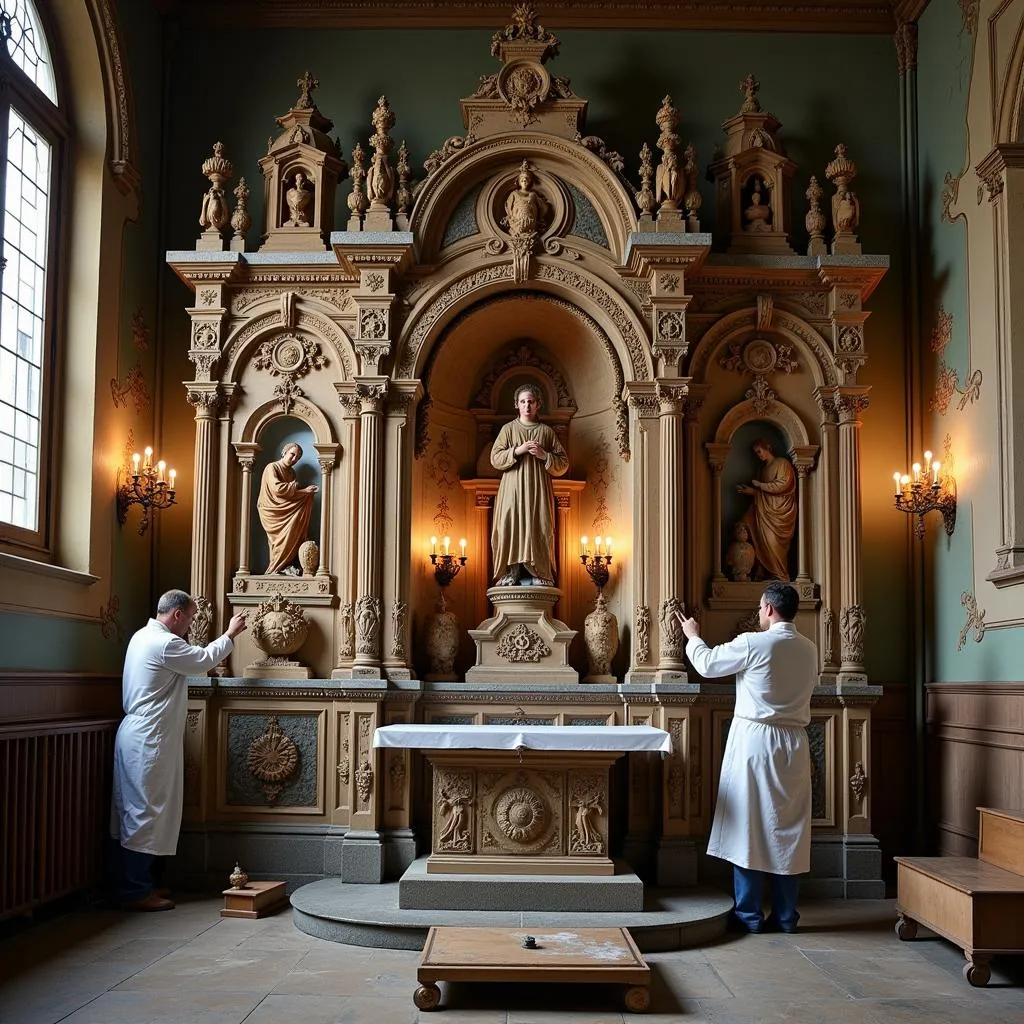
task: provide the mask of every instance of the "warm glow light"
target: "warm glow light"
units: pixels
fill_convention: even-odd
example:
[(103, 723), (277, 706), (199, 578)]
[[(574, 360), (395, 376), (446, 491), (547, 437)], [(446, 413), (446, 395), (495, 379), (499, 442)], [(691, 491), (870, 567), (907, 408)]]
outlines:
[(461, 538), (459, 542), (460, 547), (461, 551), (461, 556), (465, 557), (466, 553), (467, 542), (465, 538)]
[(910, 483), (910, 478), (907, 474), (903, 474), (900, 479), (901, 486), (905, 487)]
[(145, 459), (144, 463), (144, 467), (150, 467), (153, 453), (152, 447), (147, 446), (144, 450)]
[(431, 551), (430, 551), (431, 555), (435, 555), (436, 553), (437, 537), (432, 535), (430, 539)]
[(933, 485), (937, 485), (939, 482), (939, 472), (941, 465), (939, 461), (935, 461), (931, 463), (933, 481)]
[(608, 556), (612, 555), (612, 537), (605, 537), (605, 544)]
[(595, 536), (595, 549), (597, 554), (600, 555), (602, 554), (602, 548), (603, 540), (601, 536)]
[(132, 455), (133, 469), (133, 474), (138, 477), (139, 471), (141, 459), (141, 455), (137, 452)]
[(589, 553), (588, 550), (588, 537), (584, 534), (580, 539), (581, 551), (581, 555), (585, 555)]
[(929, 465), (932, 461), (932, 452), (926, 449), (923, 456), (923, 462), (925, 466)]
[(918, 483), (920, 479), (920, 473), (921, 467), (920, 463), (914, 462), (911, 468), (912, 469), (913, 481), (914, 483)]
[(166, 463), (164, 460), (160, 460), (157, 464), (157, 477), (158, 481), (164, 481), (164, 474), (166, 470)]
[(175, 488), (176, 470), (172, 468), (169, 471), (169, 489), (173, 492)]
[(893, 473), (893, 477), (895, 489), (895, 494), (897, 497), (900, 493), (900, 489), (901, 475), (898, 471)]
[(450, 552), (450, 537), (446, 535), (443, 539), (444, 555), (448, 555)]

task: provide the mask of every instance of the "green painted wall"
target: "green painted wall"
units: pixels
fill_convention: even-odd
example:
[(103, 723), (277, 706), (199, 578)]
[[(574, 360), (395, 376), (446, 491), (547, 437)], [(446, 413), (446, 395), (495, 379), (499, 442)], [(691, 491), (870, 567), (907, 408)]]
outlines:
[[(99, 344), (117, 344), (120, 353), (119, 374), (121, 379), (138, 360), (150, 394), (149, 405), (138, 410), (130, 397), (124, 413), (125, 429), (132, 428), (139, 449), (156, 439), (159, 355), (158, 306), (164, 269), (160, 235), (162, 176), (161, 142), (163, 25), (148, 3), (119, 4), (125, 64), (131, 79), (136, 120), (132, 130), (142, 181), (142, 197), (139, 219), (125, 226), (123, 238), (123, 293), (108, 300), (120, 303), (121, 325), (117, 339), (101, 339)], [(118, 597), (121, 637), (103, 638), (99, 622), (0, 612), (0, 668), (119, 673), (128, 638), (151, 612), (151, 559), (150, 534), (140, 538), (137, 533), (139, 510), (134, 507), (124, 528), (119, 528), (114, 511), (114, 484), (111, 480), (110, 521), (114, 538), (113, 593)], [(139, 351), (132, 340), (132, 315), (140, 309), (149, 331), (149, 348)], [(98, 381), (100, 402), (112, 402), (109, 382)], [(63, 429), (75, 429), (72, 422)]]
[[(956, 178), (967, 170), (967, 107), (974, 47), (986, 44), (965, 29), (963, 11), (954, 0), (932, 0), (919, 23), (919, 51), (918, 64), (920, 184), (922, 227), (922, 347), (927, 356), (929, 340), (940, 306), (953, 317), (953, 331), (944, 357), (963, 381), (972, 362), (968, 344), (968, 228), (963, 216), (951, 222), (941, 218), (943, 182), (948, 171)], [(934, 514), (928, 519), (926, 568), (928, 679), (939, 681), (1019, 681), (1022, 677), (1020, 664), (1024, 630), (1007, 628), (986, 631), (981, 642), (974, 642), (973, 630), (962, 650), (956, 651), (960, 632), (967, 618), (960, 599), (962, 591), (974, 590), (974, 559), (990, 557), (994, 543), (974, 551), (973, 508), (998, 501), (994, 491), (976, 487), (960, 491), (956, 529), (948, 541)], [(956, 442), (958, 413), (955, 400), (944, 415), (925, 413), (926, 433), (937, 445), (948, 431)], [(925, 410), (934, 391), (937, 367), (933, 359), (924, 363), (922, 391)], [(985, 381), (981, 402), (994, 402), (995, 381)], [(987, 582), (976, 592), (979, 608), (985, 608), (985, 594), (996, 592)], [(961, 458), (992, 460), (994, 453), (962, 452)], [(960, 187), (973, 190), (977, 180), (968, 172)], [(975, 352), (992, 341), (974, 336)]]
[[(555, 30), (562, 42), (561, 56), (548, 65), (555, 74), (569, 77), (576, 93), (590, 100), (587, 129), (625, 156), (630, 175), (636, 175), (640, 145), (658, 138), (654, 118), (664, 94), (670, 93), (682, 115), (681, 136), (695, 143), (702, 164), (708, 163), (723, 120), (737, 112), (742, 99), (738, 83), (751, 70), (760, 79), (762, 104), (780, 118), (788, 154), (799, 166), (793, 220), (802, 229), (807, 179), (812, 172), (824, 183), (824, 169), (837, 142), (845, 142), (860, 171), (854, 187), (862, 203), (861, 238), (866, 252), (891, 254), (894, 266), (872, 299), (868, 335), (870, 361), (861, 378), (874, 389), (863, 427), (865, 603), (869, 614), (867, 664), (877, 682), (901, 680), (909, 673), (908, 552), (905, 523), (891, 508), (892, 449), (905, 449), (905, 375), (901, 296), (903, 291), (898, 84), (893, 40), (884, 36), (850, 37), (751, 33)], [(238, 175), (245, 175), (253, 193), (250, 244), (255, 246), (263, 215), (262, 181), (257, 162), (276, 127), (274, 121), (297, 97), (296, 79), (308, 68), (322, 83), (314, 96), (321, 111), (333, 120), (345, 154), (372, 133), (369, 118), (379, 94), (385, 93), (398, 118), (392, 137), (407, 140), (415, 175), (421, 175), (422, 160), (448, 136), (463, 133), (458, 101), (500, 65), (489, 55), (490, 33), (477, 31), (232, 31), (229, 36), (183, 30), (170, 55), (170, 97), (167, 155), (167, 249), (194, 248), (201, 198), (208, 185), (199, 168), (216, 140), (222, 141)], [(185, 460), (191, 451), (190, 411), (179, 382), (192, 376), (186, 357), (190, 293), (165, 269), (165, 433), (173, 422)], [(177, 583), (179, 566), (188, 564), (190, 525), (185, 514), (166, 517), (157, 571), (158, 589)], [(711, 186), (704, 181), (705, 228), (711, 224)], [(339, 189), (337, 225), (342, 225), (348, 185)]]

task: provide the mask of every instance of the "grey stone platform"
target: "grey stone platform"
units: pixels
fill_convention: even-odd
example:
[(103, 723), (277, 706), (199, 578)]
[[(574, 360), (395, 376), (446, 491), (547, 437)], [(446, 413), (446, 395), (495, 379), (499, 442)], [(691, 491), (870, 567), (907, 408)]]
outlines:
[(293, 924), (302, 932), (331, 941), (360, 946), (421, 950), (431, 926), (496, 927), (524, 928), (535, 932), (546, 928), (627, 927), (641, 951), (650, 952), (674, 950), (706, 944), (723, 936), (733, 903), (732, 898), (717, 890), (698, 888), (679, 890), (646, 889), (643, 910), (636, 912), (553, 912), (548, 910), (408, 910), (398, 907), (399, 883), (365, 884), (344, 883), (338, 878), (326, 878), (302, 886), (291, 894)]
[(520, 911), (525, 907), (542, 907), (551, 912), (642, 912), (645, 889), (641, 880), (624, 862), (616, 862), (616, 874), (611, 876), (554, 875), (538, 876), (514, 876), (494, 874), (427, 873), (427, 858), (421, 856), (406, 870), (399, 882), (399, 909), (404, 910), (459, 910)]

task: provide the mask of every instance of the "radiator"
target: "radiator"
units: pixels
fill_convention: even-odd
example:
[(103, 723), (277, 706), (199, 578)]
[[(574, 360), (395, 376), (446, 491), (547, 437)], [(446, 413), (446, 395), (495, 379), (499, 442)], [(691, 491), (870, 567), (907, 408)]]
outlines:
[(105, 842), (109, 829), (110, 784), (116, 721), (106, 720), (0, 727), (0, 918), (25, 913), (42, 904), (68, 894), (100, 885), (103, 879)]

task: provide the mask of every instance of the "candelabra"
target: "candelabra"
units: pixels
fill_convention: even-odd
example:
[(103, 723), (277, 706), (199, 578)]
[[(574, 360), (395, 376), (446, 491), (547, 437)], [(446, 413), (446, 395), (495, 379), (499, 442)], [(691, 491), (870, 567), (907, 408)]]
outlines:
[(923, 538), (925, 531), (924, 516), (931, 511), (941, 512), (946, 535), (951, 536), (955, 525), (957, 501), (955, 482), (949, 473), (940, 475), (941, 463), (931, 461), (931, 451), (924, 451), (924, 466), (914, 462), (910, 474), (893, 473), (895, 487), (894, 504), (898, 510), (918, 517), (916, 532), (919, 538)]
[(581, 550), (580, 555), (581, 563), (600, 594), (610, 578), (609, 567), (612, 561), (612, 538), (595, 537), (594, 542), (595, 546), (592, 553), (587, 536), (581, 536), (580, 541)]
[(126, 521), (129, 506), (139, 504), (143, 510), (138, 532), (142, 536), (150, 525), (150, 514), (167, 508), (176, 503), (175, 492), (176, 470), (168, 470), (164, 461), (153, 462), (153, 448), (147, 447), (142, 455), (134, 453), (132, 457), (133, 468), (130, 479), (118, 483), (117, 494), (117, 512), (119, 524), (123, 526)]
[(461, 556), (456, 556), (450, 553), (450, 537), (444, 537), (442, 542), (445, 551), (441, 554), (436, 553), (437, 538), (432, 536), (430, 559), (433, 566), (435, 579), (441, 588), (447, 587), (458, 574), (467, 561), (466, 550), (466, 541), (463, 537), (460, 541)]

